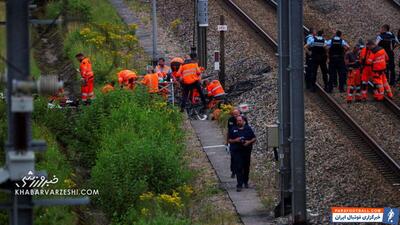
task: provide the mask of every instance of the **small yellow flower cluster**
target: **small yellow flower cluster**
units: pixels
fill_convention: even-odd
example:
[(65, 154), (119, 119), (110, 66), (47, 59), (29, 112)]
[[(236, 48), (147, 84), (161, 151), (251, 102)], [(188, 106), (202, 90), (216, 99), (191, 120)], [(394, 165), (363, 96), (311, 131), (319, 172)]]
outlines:
[(141, 200), (142, 201), (146, 201), (151, 200), (154, 196), (155, 195), (151, 192), (146, 192), (142, 194), (139, 196), (140, 201)]
[(170, 205), (172, 205), (178, 208), (182, 208), (184, 206), (182, 202), (181, 203), (181, 198), (178, 193), (174, 191), (172, 195), (165, 194), (161, 194), (158, 196), (158, 200), (162, 202), (166, 203)]
[(69, 178), (68, 178), (64, 180), (64, 185), (65, 183), (66, 187), (71, 188), (75, 188), (76, 187), (76, 183)]
[(150, 214), (150, 210), (147, 208), (142, 208), (141, 210), (141, 214), (144, 216), (149, 216)]
[(178, 192), (179, 191), (185, 195), (186, 196), (191, 196), (193, 193), (194, 192), (192, 187), (188, 185), (186, 185), (186, 184), (178, 188)]
[(227, 104), (221, 104), (221, 110), (225, 113), (230, 113), (233, 109), (234, 108), (233, 105)]

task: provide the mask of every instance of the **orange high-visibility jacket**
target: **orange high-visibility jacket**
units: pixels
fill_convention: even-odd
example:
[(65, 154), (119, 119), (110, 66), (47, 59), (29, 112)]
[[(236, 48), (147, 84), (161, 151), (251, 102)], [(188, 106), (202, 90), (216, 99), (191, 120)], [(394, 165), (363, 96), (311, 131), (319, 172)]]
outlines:
[(162, 67), (158, 65), (157, 65), (155, 69), (155, 73), (156, 72), (158, 73), (160, 77), (165, 78), (169, 72), (170, 74), (171, 72), (171, 68), (168, 66), (164, 65), (164, 67)]
[(378, 71), (382, 71), (386, 70), (386, 63), (389, 59), (389, 58), (384, 49), (380, 47), (377, 47), (371, 50), (372, 52), (370, 56), (367, 61), (368, 61), (368, 63), (372, 64), (372, 71), (376, 72)]
[(86, 81), (93, 80), (94, 78), (94, 74), (92, 70), (92, 65), (89, 59), (90, 58), (85, 58), (81, 61), (80, 66), (80, 73), (82, 78)]
[[(371, 50), (369, 50), (369, 49), (365, 47), (366, 48), (363, 48), (360, 52), (360, 61), (361, 65), (365, 66), (366, 65), (371, 65), (370, 61), (369, 63), (368, 60), (368, 59), (371, 54)], [(364, 65), (362, 64), (365, 63)]]
[(120, 85), (125, 84), (123, 85), (127, 85), (129, 80), (129, 79), (133, 79), (136, 80), (137, 78), (137, 77), (136, 73), (130, 70), (124, 70), (120, 71), (117, 75), (118, 77), (118, 81)]
[(104, 94), (108, 93), (116, 89), (112, 86), (113, 85), (107, 84), (103, 87), (102, 86), (101, 92)]
[(182, 78), (183, 83), (188, 85), (191, 84), (192, 84), (200, 80), (200, 75), (201, 73), (200, 68), (199, 68), (197, 63), (191, 62), (192, 63), (182, 64), (177, 74), (178, 76)]
[(143, 84), (148, 88), (148, 92), (151, 93), (157, 93), (159, 91), (158, 84), (158, 80), (159, 78), (157, 73), (153, 73), (151, 74), (146, 74), (141, 82)]
[(210, 97), (217, 97), (222, 95), (226, 93), (225, 92), (220, 82), (221, 81), (216, 80), (212, 80), (207, 86), (207, 90), (209, 98)]

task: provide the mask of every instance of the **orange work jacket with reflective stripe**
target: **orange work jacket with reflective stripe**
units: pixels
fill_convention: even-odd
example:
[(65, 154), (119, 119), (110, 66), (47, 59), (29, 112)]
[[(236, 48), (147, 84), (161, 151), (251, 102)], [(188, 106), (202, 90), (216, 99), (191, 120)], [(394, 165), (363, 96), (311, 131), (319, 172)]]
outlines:
[(93, 80), (94, 78), (94, 74), (92, 70), (92, 65), (89, 59), (90, 58), (84, 58), (80, 63), (80, 73), (82, 78), (86, 81)]
[(372, 71), (376, 72), (378, 71), (382, 71), (386, 70), (386, 63), (389, 59), (389, 58), (384, 49), (378, 46), (373, 49), (371, 49), (371, 54), (367, 61), (368, 61), (368, 63), (372, 64)]
[(207, 86), (207, 92), (209, 97), (217, 97), (222, 95), (226, 93), (225, 92), (220, 82), (221, 81), (216, 80), (212, 80)]
[(371, 64), (372, 63), (368, 62), (368, 58), (369, 58), (371, 54), (371, 49), (370, 51), (367, 47), (363, 48), (360, 52), (360, 62), (362, 66), (370, 66)]
[(137, 77), (136, 73), (130, 70), (124, 70), (120, 71), (117, 75), (118, 77), (118, 81), (120, 85), (125, 84), (123, 85), (127, 85), (129, 81), (129, 79), (133, 79), (136, 80), (137, 78)]
[(141, 82), (141, 83), (147, 87), (149, 93), (157, 93), (159, 91), (158, 84), (159, 78), (157, 73), (153, 73), (151, 74), (146, 74)]
[(200, 80), (200, 75), (201, 73), (200, 68), (199, 68), (197, 63), (191, 62), (186, 64), (181, 65), (181, 66), (177, 73), (177, 76), (181, 78), (183, 83), (187, 85), (192, 84)]
[(103, 87), (102, 86), (101, 92), (104, 94), (108, 93), (116, 89), (112, 86), (113, 85), (107, 84)]

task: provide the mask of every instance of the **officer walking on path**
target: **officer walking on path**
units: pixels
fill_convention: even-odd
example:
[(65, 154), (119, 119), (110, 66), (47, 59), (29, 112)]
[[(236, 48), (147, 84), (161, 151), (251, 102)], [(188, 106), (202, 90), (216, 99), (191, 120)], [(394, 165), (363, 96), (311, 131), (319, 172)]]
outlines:
[(251, 127), (245, 123), (245, 119), (241, 116), (236, 117), (236, 122), (237, 126), (233, 127), (229, 132), (228, 140), (230, 144), (230, 149), (232, 153), (234, 165), (234, 169), (236, 174), (237, 180), (237, 184), (236, 188), (239, 193), (243, 187), (248, 188), (249, 175), (250, 167), (250, 163), (252, 147), (253, 143), (256, 141), (256, 137)]

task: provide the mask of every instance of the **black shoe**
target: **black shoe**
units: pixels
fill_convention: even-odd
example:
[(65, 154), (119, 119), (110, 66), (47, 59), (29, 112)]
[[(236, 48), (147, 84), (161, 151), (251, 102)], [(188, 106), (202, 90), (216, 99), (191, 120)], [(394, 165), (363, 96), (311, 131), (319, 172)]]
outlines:
[(343, 89), (344, 88), (340, 89), (339, 90), (340, 93), (344, 93), (346, 91)]
[(244, 188), (248, 189), (249, 187), (249, 186), (246, 182), (244, 185)]
[(235, 173), (232, 172), (231, 174), (231, 178), (234, 179), (236, 177)]
[(237, 187), (236, 190), (237, 192), (241, 192), (242, 188), (241, 187)]

